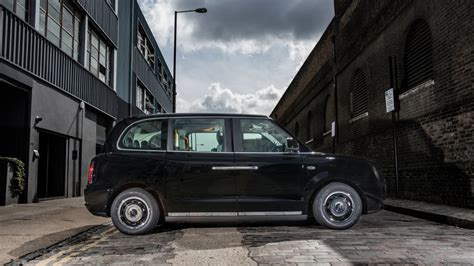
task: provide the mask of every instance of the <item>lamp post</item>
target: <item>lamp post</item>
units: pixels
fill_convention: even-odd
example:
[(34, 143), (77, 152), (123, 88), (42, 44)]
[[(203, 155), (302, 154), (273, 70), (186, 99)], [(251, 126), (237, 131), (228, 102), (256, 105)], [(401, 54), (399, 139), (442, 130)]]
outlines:
[(186, 13), (191, 12), (202, 13), (206, 13), (208, 9), (204, 8), (198, 8), (193, 10), (189, 10), (175, 11), (174, 26), (174, 45), (173, 66), (173, 113), (176, 113), (176, 97), (177, 93), (176, 86), (176, 53), (177, 33), (177, 17), (178, 13)]

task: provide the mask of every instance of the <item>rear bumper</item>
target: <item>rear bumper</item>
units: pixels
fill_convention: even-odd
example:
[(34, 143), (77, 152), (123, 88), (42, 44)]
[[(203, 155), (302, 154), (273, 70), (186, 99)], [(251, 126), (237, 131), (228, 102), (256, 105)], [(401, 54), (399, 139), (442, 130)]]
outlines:
[(108, 204), (109, 200), (109, 194), (110, 193), (105, 190), (100, 190), (89, 188), (91, 187), (86, 187), (84, 190), (84, 195), (85, 205), (88, 210), (94, 215), (99, 216), (108, 217), (110, 216), (109, 212), (109, 208)]

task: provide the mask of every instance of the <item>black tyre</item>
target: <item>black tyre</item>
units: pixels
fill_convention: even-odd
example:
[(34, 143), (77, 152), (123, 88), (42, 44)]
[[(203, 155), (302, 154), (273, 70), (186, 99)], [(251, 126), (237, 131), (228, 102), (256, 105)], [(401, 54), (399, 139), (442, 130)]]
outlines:
[(327, 185), (320, 190), (314, 197), (312, 209), (314, 217), (317, 223), (332, 229), (336, 229), (341, 230), (350, 228), (357, 223), (362, 213), (362, 201), (357, 191), (350, 186), (343, 183), (335, 182)]
[(160, 209), (158, 204), (154, 197), (148, 192), (139, 188), (131, 188), (120, 193), (114, 200), (111, 207), (111, 216), (114, 226), (123, 233), (131, 235), (144, 234), (150, 231), (158, 224), (160, 217)]

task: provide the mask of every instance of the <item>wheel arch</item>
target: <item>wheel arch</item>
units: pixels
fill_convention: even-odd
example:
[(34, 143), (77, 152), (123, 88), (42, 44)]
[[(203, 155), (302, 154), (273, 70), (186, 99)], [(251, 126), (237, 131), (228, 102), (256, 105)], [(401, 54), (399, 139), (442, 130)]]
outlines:
[(107, 204), (107, 215), (110, 216), (111, 207), (113, 202), (118, 195), (124, 191), (128, 189), (135, 188), (140, 188), (150, 193), (154, 198), (158, 204), (159, 207), (161, 212), (160, 213), (160, 219), (164, 218), (166, 211), (164, 202), (162, 200), (163, 198), (161, 194), (154, 189), (153, 189), (145, 184), (137, 182), (133, 182), (129, 183), (125, 183), (114, 189), (110, 196), (109, 196)]
[(343, 183), (351, 187), (356, 190), (360, 197), (362, 202), (362, 213), (365, 214), (367, 213), (367, 208), (368, 204), (367, 202), (367, 198), (365, 194), (356, 183), (350, 180), (342, 178), (327, 178), (321, 181), (320, 181), (312, 187), (306, 195), (304, 202), (304, 206), (306, 207), (306, 213), (309, 217), (313, 217), (312, 205), (316, 194), (328, 184), (337, 182), (339, 183)]

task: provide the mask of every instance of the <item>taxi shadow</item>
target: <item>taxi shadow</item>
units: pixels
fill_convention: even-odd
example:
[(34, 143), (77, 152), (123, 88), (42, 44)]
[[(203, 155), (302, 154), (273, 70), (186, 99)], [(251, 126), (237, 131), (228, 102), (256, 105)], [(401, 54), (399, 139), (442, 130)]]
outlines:
[[(422, 228), (427, 225), (436, 223), (423, 220), (387, 211), (380, 211), (382, 212), (362, 216), (358, 223), (353, 227), (346, 230), (334, 230), (307, 221), (306, 216), (288, 218), (286, 217), (263, 217), (258, 219), (254, 217), (244, 219), (214, 218), (198, 218), (174, 219), (168, 222), (164, 225), (156, 228), (149, 234), (158, 234), (166, 232), (198, 228), (203, 229), (203, 232), (212, 232), (224, 228), (231, 228), (237, 230), (241, 236), (241, 245), (252, 247), (264, 246), (271, 243), (291, 241), (296, 241), (313, 240), (334, 243), (337, 247), (340, 238), (342, 240), (356, 241), (362, 238), (370, 238), (373, 236), (381, 240), (403, 235), (403, 231), (415, 231)], [(207, 249), (204, 245), (201, 249)]]

